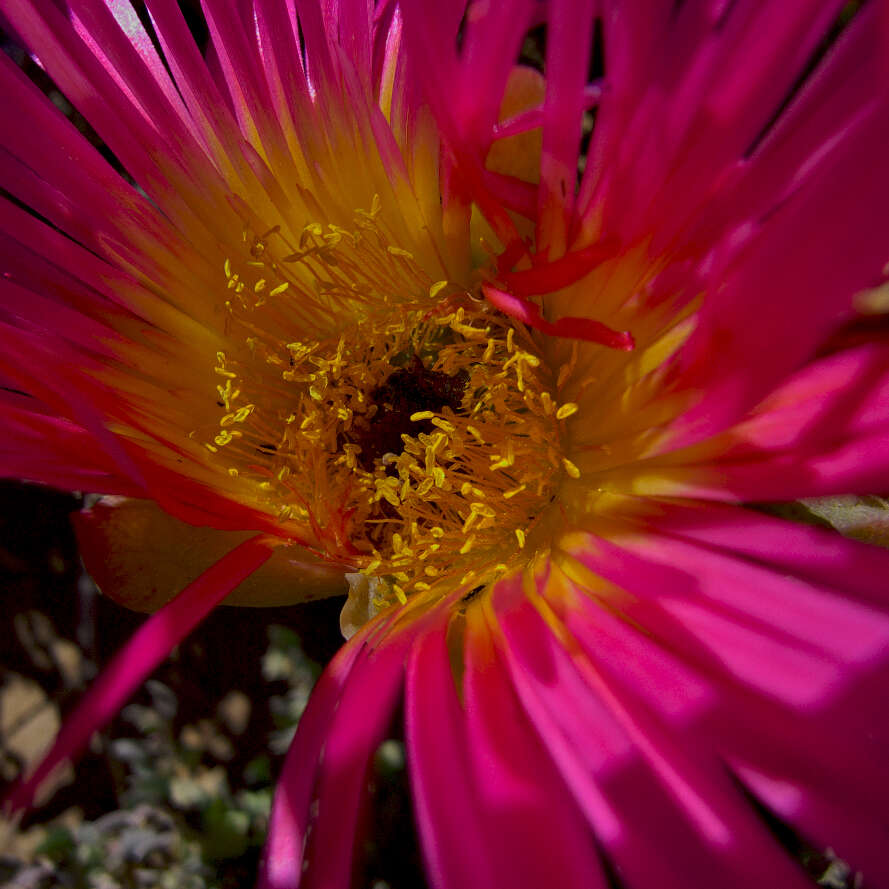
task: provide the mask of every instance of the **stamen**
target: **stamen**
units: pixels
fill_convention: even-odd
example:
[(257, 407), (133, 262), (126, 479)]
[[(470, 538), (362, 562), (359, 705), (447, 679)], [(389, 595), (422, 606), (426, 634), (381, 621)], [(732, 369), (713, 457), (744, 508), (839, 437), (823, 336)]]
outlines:
[(578, 404), (556, 402), (565, 371), (553, 379), (540, 355), (533, 331), (447, 281), (427, 276), (411, 252), (389, 242), (373, 210), (356, 212), (354, 231), (310, 222), (292, 242), (276, 226), (257, 239), (245, 232), (247, 259), (227, 258), (223, 272), (235, 294), (228, 305), (231, 347), (217, 353), (213, 371), (221, 379), (212, 397), (221, 405), (217, 428), (199, 433), (210, 456), (246, 496), (304, 539), (312, 535), (329, 555), (380, 581), (374, 588), (373, 609), (420, 594), (431, 595), (462, 576), (483, 583), (491, 571), (504, 571), (518, 559), (528, 561), (527, 540), (566, 475), (576, 480), (581, 472), (562, 452), (563, 424), (578, 412)]

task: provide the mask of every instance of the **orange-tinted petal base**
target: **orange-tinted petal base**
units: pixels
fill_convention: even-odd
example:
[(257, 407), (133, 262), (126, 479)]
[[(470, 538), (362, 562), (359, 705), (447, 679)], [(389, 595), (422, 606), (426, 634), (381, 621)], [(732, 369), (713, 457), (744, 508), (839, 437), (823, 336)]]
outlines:
[[(249, 531), (232, 532), (194, 526), (171, 517), (151, 501), (116, 497), (104, 497), (89, 509), (75, 515), (73, 521), (85, 566), (103, 593), (115, 601), (137, 611), (153, 612), (170, 600), (175, 594), (237, 545), (255, 534)], [(300, 546), (286, 545), (277, 550), (264, 565), (235, 588), (224, 604), (251, 606), (281, 606), (337, 595), (345, 595), (348, 589), (343, 568), (323, 561)]]

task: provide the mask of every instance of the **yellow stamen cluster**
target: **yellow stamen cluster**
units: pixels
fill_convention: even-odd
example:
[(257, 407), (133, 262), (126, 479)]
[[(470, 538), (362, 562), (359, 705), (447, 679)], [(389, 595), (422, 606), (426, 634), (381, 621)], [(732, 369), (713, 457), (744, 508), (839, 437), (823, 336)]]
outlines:
[(580, 474), (561, 451), (562, 425), (578, 410), (574, 403), (557, 404), (556, 387), (527, 330), (454, 286), (425, 277), (408, 253), (388, 245), (372, 225), (351, 233), (311, 226), (301, 244), (302, 252), (269, 262), (264, 238), (250, 247), (255, 275), (225, 265), (236, 298), (228, 302), (236, 349), (216, 355), (220, 424), (205, 445), (231, 476), (283, 522), (309, 528), (329, 553), (368, 575), (384, 578), (387, 594), (403, 603), (411, 593), (430, 589), (446, 576), (450, 582), (477, 583), (522, 555), (561, 478)]

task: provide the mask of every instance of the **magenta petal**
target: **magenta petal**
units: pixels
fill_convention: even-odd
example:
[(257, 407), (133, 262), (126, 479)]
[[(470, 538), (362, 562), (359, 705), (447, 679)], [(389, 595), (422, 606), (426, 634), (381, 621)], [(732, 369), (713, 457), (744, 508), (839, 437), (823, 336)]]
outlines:
[[(0, 321), (0, 369), (22, 389), (39, 398), (62, 415), (67, 415), (93, 435), (96, 440), (113, 459), (117, 471), (142, 487), (142, 473), (117, 437), (109, 431), (95, 401), (100, 400), (85, 394), (87, 388), (102, 389), (93, 382), (85, 383), (80, 374), (85, 370), (96, 368), (93, 360), (86, 355), (78, 352), (62, 340), (47, 334), (39, 336), (30, 331), (16, 328)], [(46, 367), (56, 367), (56, 372), (47, 380)]]
[(144, 492), (133, 482), (117, 473), (112, 461), (103, 459), (93, 437), (84, 429), (69, 421), (46, 412), (34, 399), (0, 390), (0, 419), (3, 425), (3, 438), (0, 444), (0, 476), (38, 481), (68, 490), (102, 491), (107, 493), (137, 496)]
[(132, 693), (179, 642), (246, 577), (268, 560), (274, 548), (266, 537), (257, 536), (239, 545), (183, 590), (177, 597), (148, 619), (112, 661), (88, 692), (73, 713), (68, 716), (60, 733), (53, 746), (30, 776), (12, 790), (5, 802), (15, 810), (31, 806), (35, 794), (46, 779), (60, 764), (77, 756), (89, 741), (90, 736), (108, 722)]
[[(8, 201), (0, 205), (0, 232), (8, 279), (36, 292), (40, 292), (92, 318), (98, 317), (106, 323), (129, 322), (139, 319), (154, 325), (160, 331), (187, 331), (190, 336), (203, 340), (213, 335), (183, 311), (160, 301), (134, 278)], [(89, 201), (96, 195), (94, 191), (84, 197)], [(102, 192), (106, 189), (101, 186), (97, 190)]]
[(330, 663), (315, 687), (286, 757), (275, 795), (270, 818), (269, 832), (257, 889), (293, 889), (300, 881), (303, 869), (304, 854), (308, 833), (310, 803), (313, 797), (318, 761), (337, 708), (342, 690), (356, 661), (367, 656), (362, 639), (342, 648)]
[[(739, 164), (753, 174), (745, 154), (770, 124), (842, 4), (809, 0), (792, 4), (700, 3), (669, 7), (666, 3), (622, 2), (603, 23), (610, 91), (601, 109), (582, 188), (583, 203), (594, 197), (605, 210), (603, 217), (633, 240), (643, 233), (655, 232), (656, 251), (688, 235), (688, 223), (698, 214), (709, 215), (724, 196), (725, 176)], [(845, 115), (828, 115), (825, 127), (803, 142), (803, 151), (811, 152), (843, 126)], [(864, 67), (880, 53), (873, 38), (868, 53), (859, 54)], [(826, 79), (834, 91), (843, 87), (844, 74), (835, 71)], [(879, 94), (878, 80), (865, 78), (867, 98)], [(747, 177), (746, 194), (756, 190), (756, 175)], [(703, 231), (703, 238), (719, 236), (719, 225)], [(859, 97), (850, 113), (863, 106), (866, 99)], [(755, 47), (756, 64), (750, 64), (751, 47)], [(745, 215), (739, 210), (733, 217), (738, 222)], [(814, 100), (823, 105), (824, 94)]]
[[(48, 102), (5, 55), (0, 58), (0, 86), (8, 100), (0, 105), (0, 121), (4, 134), (4, 151), (0, 156), (0, 180), (12, 193), (79, 241), (95, 249), (99, 247), (99, 235), (108, 230), (110, 221), (120, 216), (121, 209), (131, 203), (132, 190), (58, 110)], [(27, 163), (20, 165), (18, 157)]]
[(44, 331), (51, 335), (61, 332), (69, 342), (84, 352), (110, 359), (114, 356), (110, 346), (121, 339), (113, 329), (84, 315), (67, 305), (14, 283), (5, 277), (0, 283), (1, 317), (8, 318), (14, 323), (38, 332)]
[[(885, 262), (885, 207), (889, 198), (889, 183), (881, 157), (888, 138), (887, 78), (880, 4), (865, 5), (786, 109), (781, 106), (842, 4), (810, 1), (789, 4), (685, 3), (666, 11), (665, 4), (619, 3), (603, 21), (608, 87), (600, 103), (579, 201), (582, 246), (611, 235), (626, 243), (650, 243), (651, 255), (679, 265), (690, 255), (696, 257), (674, 295), (681, 298), (704, 294), (696, 328), (680, 357), (679, 386), (698, 402), (681, 420), (685, 441), (698, 441), (737, 422), (790, 373), (810, 360), (826, 337), (852, 315), (852, 295), (880, 280)], [(847, 465), (866, 454), (848, 454)]]
[[(862, 373), (843, 385), (806, 390), (805, 384), (831, 369), (816, 365), (780, 388), (745, 419), (702, 447), (712, 453), (708, 456), (695, 447), (659, 455), (651, 462), (647, 476), (657, 488), (661, 471), (669, 494), (677, 492), (669, 487), (674, 481), (684, 497), (713, 502), (780, 502), (809, 497), (881, 490), (885, 484), (885, 455), (889, 441), (889, 381), (886, 376), (885, 357), (875, 361), (849, 362), (851, 368), (857, 365)], [(872, 357), (886, 348), (882, 345), (871, 350)], [(621, 479), (621, 469), (617, 469), (613, 478)], [(638, 470), (634, 466), (629, 472), (632, 477)]]
[(887, 606), (886, 577), (889, 573), (889, 551), (846, 539), (828, 530), (789, 522), (749, 509), (712, 503), (700, 504), (660, 503), (657, 514), (648, 518), (647, 524), (658, 533), (667, 533), (762, 564), (770, 565), (778, 573), (791, 574), (843, 592), (844, 597), (871, 603), (882, 609)]
[(614, 331), (595, 319), (576, 317), (563, 317), (554, 322), (550, 322), (542, 316), (538, 305), (526, 299), (484, 284), (483, 291), (487, 299), (496, 307), (506, 314), (521, 321), (534, 329), (539, 330), (551, 336), (575, 339), (598, 343), (607, 347), (623, 351), (631, 351), (636, 347), (631, 333)]
[(885, 857), (885, 839), (889, 832), (885, 805), (889, 776), (885, 753), (889, 733), (889, 721), (882, 712), (874, 716), (875, 704), (885, 690), (885, 673), (877, 674), (840, 700), (832, 702), (816, 714), (803, 714), (774, 706), (771, 702), (725, 687), (721, 707), (695, 729), (699, 737), (708, 739), (746, 787), (769, 809), (798, 830), (814, 847), (833, 847), (857, 869), (862, 869), (875, 887), (889, 883), (889, 869)]
[[(582, 595), (563, 619), (616, 686), (643, 700), (691, 744), (704, 744), (720, 754), (755, 796), (817, 844), (830, 844), (882, 884), (886, 870), (884, 851), (887, 828), (884, 804), (889, 778), (884, 751), (889, 739), (889, 719), (875, 704), (884, 688), (889, 658), (885, 613), (819, 587), (788, 576), (797, 562), (807, 575), (818, 575), (821, 565), (827, 565), (826, 579), (849, 575), (869, 598), (880, 588), (885, 603), (886, 552), (812, 529), (789, 527), (786, 538), (780, 530), (784, 523), (741, 510), (716, 509), (712, 528), (707, 528), (706, 510), (675, 507), (666, 523), (670, 529), (726, 547), (736, 540), (739, 551), (759, 560), (778, 554), (772, 573), (736, 554), (697, 549), (694, 558), (679, 545), (649, 532), (639, 552), (657, 560), (649, 564), (596, 540), (589, 566), (632, 595), (607, 596), (626, 623), (609, 618), (594, 601)], [(717, 621), (720, 601), (731, 608), (744, 608), (731, 619), (732, 632)], [(792, 660), (805, 655), (811, 668), (799, 672)], [(756, 632), (760, 643), (751, 648), (744, 634)], [(836, 543), (832, 551), (820, 552), (819, 543)]]
[(272, 105), (267, 83), (258, 66), (253, 63), (256, 53), (253, 36), (244, 26), (232, 0), (205, 0), (202, 6), (212, 40), (226, 85), (231, 96), (240, 127), (249, 136), (258, 131), (262, 135), (270, 135), (273, 128), (271, 111)]
[(577, 556), (596, 572), (634, 595), (639, 603), (622, 606), (641, 619), (650, 601), (675, 618), (735, 679), (798, 708), (818, 708), (854, 682), (854, 678), (889, 656), (889, 616), (886, 612), (842, 598), (832, 591), (732, 556), (659, 535), (623, 539), (619, 548), (603, 541), (592, 541), (588, 556), (578, 552)]
[(712, 446), (718, 452), (707, 471), (696, 473), (694, 468), (700, 461), (700, 454), (675, 452), (666, 459), (671, 467), (688, 463), (687, 493), (703, 498), (761, 501), (788, 500), (808, 496), (880, 489), (885, 481), (885, 454), (889, 441), (889, 352), (885, 341), (879, 340), (837, 352), (807, 365), (774, 390), (749, 416), (720, 436)]
[(769, 453), (815, 453), (863, 434), (889, 433), (889, 352), (886, 341), (878, 341), (839, 352), (808, 365), (780, 386), (754, 410), (751, 417), (730, 431), (729, 438), (736, 442), (723, 458), (728, 461)]
[[(155, 166), (140, 177), (140, 186), (153, 193), (154, 205), (122, 178), (70, 123), (4, 55), (0, 59), (0, 86), (11, 101), (0, 104), (0, 129), (4, 131), (6, 152), (0, 153), (0, 181), (14, 195), (97, 256), (73, 267), (66, 258), (75, 252), (70, 244), (50, 253), (55, 262), (81, 274), (100, 265), (98, 256), (115, 259), (114, 278), (123, 277), (124, 270), (136, 272), (135, 278), (163, 287), (177, 271), (190, 279), (206, 275), (206, 261), (194, 251), (209, 244), (195, 221), (195, 210), (201, 210), (206, 199), (210, 204), (221, 183), (210, 163), (193, 164), (190, 170), (205, 186), (197, 190), (193, 179), (186, 185), (180, 177), (172, 188)], [(172, 232), (170, 220), (188, 220), (191, 244)], [(210, 214), (203, 210), (203, 220), (218, 224), (227, 217), (216, 205)], [(168, 252), (165, 262), (159, 267), (152, 249), (162, 245)], [(106, 280), (100, 271), (89, 279), (97, 284)], [(171, 159), (163, 149), (156, 148), (156, 157)], [(186, 205), (182, 200), (182, 193), (191, 195)], [(70, 37), (72, 45), (80, 45), (77, 37)], [(164, 304), (151, 306), (162, 313)], [(191, 300), (191, 311), (199, 307)], [(58, 28), (67, 32), (67, 23)], [(66, 76), (79, 76), (66, 70)], [(130, 172), (138, 173), (129, 163)]]
[(885, 456), (889, 439), (889, 430), (882, 429), (874, 434), (862, 434), (848, 441), (823, 443), (813, 446), (813, 453), (766, 452), (736, 460), (726, 459), (714, 460), (714, 475), (719, 478), (719, 488), (696, 484), (696, 479), (690, 478), (686, 493), (695, 494), (704, 499), (757, 502), (778, 502), (814, 496), (836, 495), (874, 490), (882, 491), (885, 478)]
[(520, 711), (506, 674), (493, 653), (488, 629), (476, 623), (476, 632), (467, 631), (465, 701), (459, 703), (444, 627), (423, 637), (414, 646), (409, 663), (406, 702), (406, 724), (411, 775), (417, 816), (429, 878), (434, 889), (483, 889), (499, 885), (528, 889), (549, 885), (590, 889), (605, 885), (591, 831)]
[[(688, 435), (695, 438), (714, 433), (736, 421), (788, 374), (810, 358), (819, 344), (851, 313), (851, 295), (877, 281), (885, 262), (884, 211), (889, 199), (889, 173), (881, 166), (879, 146), (889, 142), (889, 115), (883, 107), (861, 122), (822, 166), (818, 178), (767, 217), (743, 249), (743, 262), (734, 257), (723, 268), (716, 262), (711, 273), (718, 277), (719, 294), (703, 304), (699, 325), (682, 352), (682, 385), (705, 392), (699, 403), (682, 419)], [(761, 330), (768, 330), (771, 341), (781, 347), (762, 351), (757, 346)], [(844, 220), (857, 219), (856, 234), (851, 238)], [(886, 174), (875, 178), (866, 172), (876, 167)]]
[(480, 152), (485, 153), (499, 115), (500, 101), (521, 44), (533, 6), (526, 0), (514, 0), (510, 3), (497, 3), (477, 7), (473, 15), (467, 16), (463, 46), (460, 55), (461, 74), (454, 99), (458, 123), (469, 141), (474, 142)]
[(367, 0), (336, 0), (323, 7), (327, 27), (332, 38), (344, 49), (347, 56), (353, 63), (357, 71), (363, 74), (369, 73), (371, 69), (371, 30), (370, 25), (374, 12), (374, 3)]
[(553, 260), (567, 250), (568, 227), (574, 207), (574, 198), (588, 68), (592, 44), (594, 3), (590, 0), (553, 0), (549, 5), (546, 69), (546, 93), (543, 111), (543, 136), (540, 178), (538, 233), (538, 251)]
[(485, 852), (493, 861), (498, 880), (504, 885), (532, 889), (555, 884), (562, 889), (589, 889), (606, 885), (592, 832), (520, 706), (496, 645), (494, 632), (479, 619), (469, 620), (465, 649), (465, 701), (466, 745), (486, 836)]
[[(85, 116), (130, 172), (144, 186), (156, 180), (157, 168), (145, 149), (149, 145), (156, 144), (159, 137), (153, 125), (145, 118), (142, 110), (122, 89), (77, 33), (72, 23), (51, 3), (40, 0), (17, 4), (16, 26), (30, 47), (37, 53), (48, 72)], [(162, 114), (162, 122), (181, 130), (181, 123), (172, 113)], [(164, 153), (172, 157), (172, 149)]]
[(367, 795), (366, 773), (375, 749), (384, 738), (402, 687), (404, 661), (415, 629), (411, 628), (388, 635), (390, 618), (385, 616), (365, 626), (339, 651), (320, 678), (289, 750), (274, 799), (268, 839), (257, 889), (290, 889), (316, 886), (333, 888), (350, 885), (357, 822)]
[(446, 648), (445, 629), (441, 628), (422, 637), (413, 646), (407, 668), (405, 707), (405, 727), (410, 775), (416, 815), (428, 878), (433, 889), (486, 889), (497, 884), (498, 877), (484, 841), (486, 835), (468, 762), (469, 753), (464, 721)]
[(103, 4), (90, 4), (75, 0), (66, 0), (74, 27), (80, 38), (132, 104), (143, 116), (148, 126), (161, 127), (174, 132), (181, 129), (187, 118), (181, 99), (129, 0), (111, 0)]
[[(569, 755), (586, 779), (570, 783), (579, 803), (593, 788), (611, 814), (611, 822), (593, 821), (599, 841), (623, 883), (630, 888), (681, 887), (693, 882), (735, 889), (774, 879), (782, 886), (803, 888), (809, 884), (799, 867), (783, 852), (766, 827), (759, 822), (712, 750), (692, 737), (680, 738), (598, 671), (594, 655), (586, 659), (562, 633), (557, 636), (528, 605), (500, 616), (507, 638), (512, 677), (523, 703), (537, 702), (528, 711), (544, 741), (554, 752), (567, 741)], [(601, 748), (602, 732), (592, 733), (579, 720), (578, 697), (570, 692), (571, 685), (585, 689), (587, 698), (597, 699), (607, 714), (596, 721), (602, 729), (611, 722), (610, 734), (622, 738), (623, 753)], [(582, 741), (571, 743), (576, 734)]]
[(309, 96), (309, 89), (299, 43), (299, 24), (294, 6), (279, 4), (255, 4), (255, 10), (260, 50), (260, 57), (274, 102), (279, 114), (283, 116), (282, 125), (286, 129), (291, 124), (296, 130), (296, 121), (301, 121), (310, 114), (311, 104), (301, 100)]
[(503, 656), (522, 706), (597, 836), (604, 842), (615, 840), (625, 833), (613, 807), (603, 794), (596, 778), (606, 770), (619, 767), (633, 756), (632, 745), (608, 708), (565, 658), (565, 654), (529, 607), (522, 605), (507, 615), (500, 608), (499, 621), (507, 636)]
[[(476, 202), (504, 244), (509, 246), (521, 241), (515, 225), (499, 202), (489, 193), (484, 183), (483, 161), (491, 140), (480, 145), (475, 132), (467, 132), (466, 122), (476, 122), (473, 113), (464, 118), (463, 92), (460, 101), (455, 102), (449, 93), (440, 89), (443, 83), (462, 83), (465, 77), (455, 52), (457, 35), (465, 9), (465, 3), (422, 0), (402, 7), (404, 19), (404, 40), (411, 73), (418, 79), (419, 87), (435, 116), (441, 137), (449, 150), (444, 159), (442, 198), (448, 205), (458, 206), (471, 200)], [(496, 16), (516, 10), (516, 19), (509, 24), (508, 35), (514, 35), (518, 27), (531, 22), (522, 22), (521, 15), (530, 7), (524, 3), (517, 7), (500, 5), (496, 9), (479, 7), (479, 13)], [(493, 48), (495, 58), (500, 58), (504, 43)], [(466, 91), (465, 100), (473, 105), (472, 87)], [(497, 73), (504, 83), (509, 71)], [(470, 72), (465, 79), (472, 84)]]
[(315, 781), (317, 813), (312, 815), (310, 825), (311, 833), (306, 851), (302, 889), (347, 889), (351, 884), (356, 852), (355, 839), (358, 830), (360, 814), (367, 799), (368, 772), (373, 755), (386, 734), (401, 696), (404, 678), (404, 664), (412, 634), (409, 630), (394, 633), (354, 664), (339, 699), (337, 709), (325, 738)]
[[(220, 143), (229, 162), (236, 162), (238, 158), (237, 129), (233, 118), (209, 72), (207, 67), (176, 3), (169, 0), (149, 0), (147, 6), (166, 60), (170, 65), (177, 87), (182, 94), (193, 120), (201, 122), (201, 128), (196, 130), (196, 136), (209, 141), (209, 134)], [(212, 152), (216, 146), (212, 144), (206, 144), (207, 150)]]
[(118, 298), (112, 287), (108, 287), (108, 279), (115, 279), (118, 286), (134, 288), (135, 283), (56, 230), (42, 223), (10, 202), (3, 201), (0, 205), (0, 242), (7, 267), (5, 278), (21, 286), (44, 295), (85, 315), (94, 317), (97, 312), (114, 318), (127, 317), (123, 311), (115, 311), (114, 301)]

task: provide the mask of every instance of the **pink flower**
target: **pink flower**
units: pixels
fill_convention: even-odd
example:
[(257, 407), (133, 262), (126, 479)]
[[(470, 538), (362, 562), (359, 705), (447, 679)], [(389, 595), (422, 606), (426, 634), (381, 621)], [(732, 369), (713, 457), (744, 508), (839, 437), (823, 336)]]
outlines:
[[(810, 883), (763, 822), (762, 809), (788, 822), (812, 845), (832, 845), (876, 886), (889, 886), (885, 689), (889, 648), (885, 551), (772, 518), (739, 503), (887, 489), (889, 358), (884, 333), (862, 313), (879, 310), (889, 243), (887, 4), (625, 1), (335, 3), (205, 0), (210, 45), (202, 58), (173, 0), (149, 0), (150, 27), (124, 2), (8, 0), (3, 9), (15, 32), (116, 158), (115, 170), (3, 56), (0, 62), (4, 188), (0, 370), (5, 474), (116, 495), (79, 520), (85, 558), (105, 591), (149, 611), (186, 587), (151, 618), (84, 700), (41, 767), (11, 798), (23, 806), (54, 766), (75, 753), (177, 641), (221, 599), (285, 601), (350, 590), (342, 625), (352, 637), (325, 672), (298, 730), (275, 800), (262, 888), (349, 886), (361, 851), (354, 838), (367, 795), (367, 766), (403, 700), (410, 781), (429, 883), (438, 887), (803, 887)], [(545, 46), (543, 73), (515, 61), (532, 28)]]

